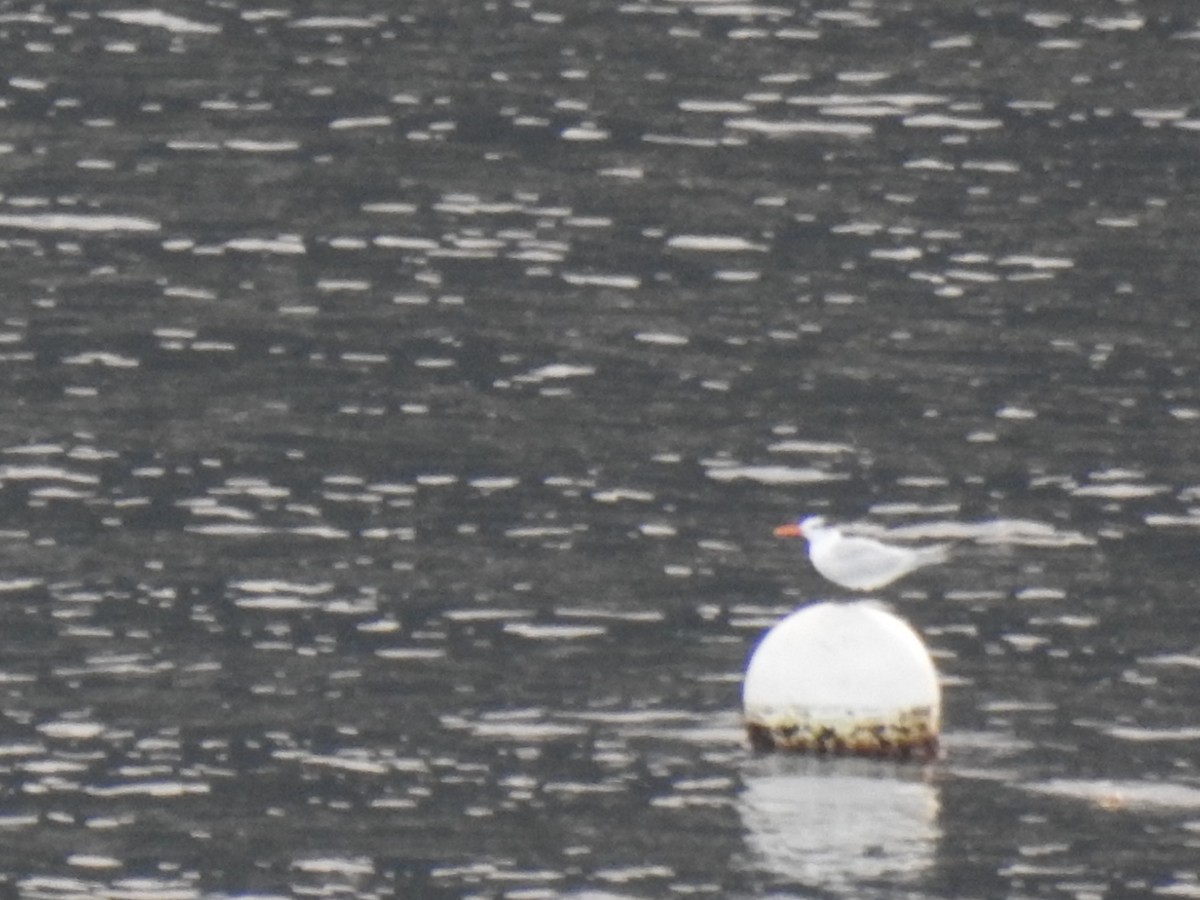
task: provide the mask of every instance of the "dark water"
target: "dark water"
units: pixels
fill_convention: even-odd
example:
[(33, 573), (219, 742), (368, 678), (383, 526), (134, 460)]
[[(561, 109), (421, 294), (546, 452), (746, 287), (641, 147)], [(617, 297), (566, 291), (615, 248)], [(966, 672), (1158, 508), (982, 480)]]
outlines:
[[(198, 896), (643, 897), (1199, 897), (1199, 460), (1200, 11), (1178, 2), (1021, 3), (364, 2), (257, 5), (214, 1), (139, 7), (44, 2), (0, 11), (5, 80), (0, 89), (0, 510), (0, 723), (0, 884), (6, 896), (182, 900)], [(952, 565), (919, 573), (884, 597), (927, 636), (946, 683), (945, 759), (928, 767), (752, 756), (739, 731), (739, 686), (746, 655), (765, 626), (828, 590), (772, 526), (812, 511), (960, 543)]]

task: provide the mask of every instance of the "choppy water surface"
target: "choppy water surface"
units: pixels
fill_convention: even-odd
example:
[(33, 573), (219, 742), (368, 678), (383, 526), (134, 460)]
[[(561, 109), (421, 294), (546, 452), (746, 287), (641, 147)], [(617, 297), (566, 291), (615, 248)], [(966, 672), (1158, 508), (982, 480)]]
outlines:
[[(0, 712), (0, 882), (9, 896), (176, 900), (204, 896), (749, 897), (1199, 896), (1200, 782), (1196, 753), (1200, 408), (1195, 246), (1200, 132), (1200, 15), (1186, 2), (741, 4), (704, 2), (502, 3), (38, 5), (0, 13), (6, 80), (0, 89), (0, 404)], [(752, 756), (738, 721), (740, 671), (758, 635), (797, 604), (830, 596), (793, 545), (769, 537), (774, 524), (813, 510), (907, 537), (956, 540), (954, 563), (917, 574), (884, 596), (928, 638), (946, 683), (945, 758), (930, 767)]]

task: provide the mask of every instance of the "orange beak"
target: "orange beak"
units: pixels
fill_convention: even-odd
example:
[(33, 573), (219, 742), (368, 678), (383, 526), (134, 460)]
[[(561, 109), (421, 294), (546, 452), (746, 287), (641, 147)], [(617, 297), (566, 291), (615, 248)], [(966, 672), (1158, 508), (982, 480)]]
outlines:
[(775, 528), (773, 534), (777, 537), (803, 537), (803, 532), (798, 524), (792, 523), (779, 526)]

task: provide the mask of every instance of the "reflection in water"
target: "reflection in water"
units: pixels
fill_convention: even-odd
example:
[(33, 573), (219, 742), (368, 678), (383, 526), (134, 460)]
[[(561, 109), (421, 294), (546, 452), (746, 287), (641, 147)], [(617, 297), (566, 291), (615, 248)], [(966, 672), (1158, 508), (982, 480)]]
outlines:
[(1197, 810), (1200, 806), (1200, 789), (1194, 786), (1172, 782), (1157, 782), (1138, 780), (1117, 781), (1108, 779), (1091, 780), (1062, 778), (1056, 778), (1045, 781), (1027, 784), (1024, 789), (1034, 792), (1086, 801), (1106, 810), (1137, 809), (1149, 810), (1160, 809)]
[(869, 761), (777, 756), (755, 760), (748, 767), (738, 804), (753, 864), (784, 879), (827, 890), (857, 892), (867, 882), (910, 883), (932, 868), (941, 834), (939, 790), (924, 780), (923, 769), (913, 766), (883, 766)]

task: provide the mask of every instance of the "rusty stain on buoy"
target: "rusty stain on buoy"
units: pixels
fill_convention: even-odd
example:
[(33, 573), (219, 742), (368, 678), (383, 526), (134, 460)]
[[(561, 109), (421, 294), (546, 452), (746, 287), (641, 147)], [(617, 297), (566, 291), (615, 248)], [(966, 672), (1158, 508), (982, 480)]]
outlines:
[(838, 756), (845, 755), (903, 759), (936, 759), (939, 746), (938, 734), (929, 708), (918, 708), (899, 713), (893, 721), (854, 721), (839, 729), (826, 723), (779, 721), (768, 723), (747, 720), (746, 725), (749, 742), (755, 751), (768, 752), (777, 750)]

